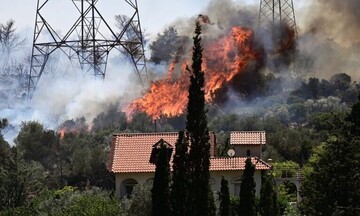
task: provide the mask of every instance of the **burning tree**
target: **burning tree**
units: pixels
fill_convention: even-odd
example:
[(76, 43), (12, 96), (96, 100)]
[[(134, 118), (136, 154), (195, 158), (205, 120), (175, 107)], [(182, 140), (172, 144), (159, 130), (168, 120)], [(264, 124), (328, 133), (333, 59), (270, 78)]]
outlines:
[(187, 109), (187, 116), (186, 129), (189, 134), (189, 140), (191, 145), (189, 155), (189, 159), (190, 185), (189, 202), (190, 200), (189, 211), (194, 215), (209, 215), (209, 207), (208, 203), (209, 199), (209, 180), (210, 176), (209, 172), (210, 160), (210, 155), (209, 132), (207, 126), (207, 121), (205, 107), (205, 93), (204, 89), (205, 83), (204, 73), (202, 70), (202, 52), (203, 50), (201, 44), (201, 25), (199, 21), (197, 21), (195, 31), (193, 51), (193, 55), (192, 59), (193, 61), (191, 70), (187, 68), (190, 74), (190, 81)]
[[(253, 29), (235, 26), (219, 38), (208, 38), (204, 43), (203, 48), (207, 55), (202, 58), (201, 66), (204, 70), (204, 84), (203, 88), (206, 102), (212, 103), (221, 101), (220, 97), (226, 97), (228, 89), (231, 89), (246, 97), (260, 90), (263, 86), (262, 75), (260, 71), (263, 65), (263, 51), (256, 42)], [(188, 59), (186, 50), (183, 55), (175, 57), (174, 61), (170, 63), (166, 78), (152, 82), (149, 90), (146, 94), (132, 102), (124, 111), (130, 116), (138, 111), (144, 112), (154, 119), (158, 119), (162, 117), (173, 117), (181, 115), (185, 113), (188, 100), (187, 90), (190, 84), (188, 77), (187, 67)]]

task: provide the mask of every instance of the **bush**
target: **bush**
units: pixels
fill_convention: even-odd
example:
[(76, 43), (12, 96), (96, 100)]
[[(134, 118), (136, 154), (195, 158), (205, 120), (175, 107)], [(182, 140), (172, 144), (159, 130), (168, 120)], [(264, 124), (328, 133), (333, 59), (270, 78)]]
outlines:
[(135, 186), (133, 191), (131, 197), (127, 198), (126, 196), (121, 202), (122, 207), (124, 210), (124, 215), (127, 216), (146, 216), (151, 215), (152, 207), (152, 201), (151, 194), (152, 182), (148, 182), (142, 185), (137, 185)]
[(114, 198), (110, 197), (108, 193), (95, 190), (86, 191), (78, 194), (75, 194), (69, 205), (64, 208), (61, 212), (53, 214), (59, 216), (78, 216), (82, 215), (91, 216), (117, 216), (121, 214), (120, 202)]

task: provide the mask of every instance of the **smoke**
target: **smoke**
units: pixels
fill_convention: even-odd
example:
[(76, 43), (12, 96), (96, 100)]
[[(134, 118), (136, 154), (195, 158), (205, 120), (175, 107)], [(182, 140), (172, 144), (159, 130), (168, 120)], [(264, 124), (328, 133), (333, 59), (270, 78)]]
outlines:
[[(360, 51), (360, 42), (356, 44), (359, 26), (357, 10), (353, 8), (359, 8), (356, 1), (350, 1), (343, 3), (339, 1), (329, 1), (323, 0), (313, 1), (307, 4), (300, 1), (294, 1), (295, 7), (296, 20), (298, 25), (298, 39), (294, 30), (284, 24), (275, 23), (282, 30), (281, 39), (275, 38), (264, 29), (258, 29), (258, 19), (259, 5), (245, 5), (230, 0), (218, 1), (214, 0), (209, 2), (207, 9), (201, 13), (202, 17), (209, 18), (208, 24), (203, 26), (202, 33), (205, 61), (210, 65), (206, 56), (211, 55), (205, 47), (228, 34), (235, 25), (255, 30), (255, 39), (252, 47), (259, 54), (257, 59), (249, 63), (246, 69), (239, 73), (214, 93), (215, 97), (212, 102), (219, 103), (224, 109), (229, 110), (237, 106), (232, 101), (237, 100), (241, 104), (250, 104), (249, 107), (260, 106), (262, 102), (273, 104), (272, 99), (268, 96), (280, 96), (286, 99), (289, 93), (298, 87), (303, 80), (311, 76), (328, 79), (333, 75), (339, 73), (346, 73), (358, 80), (358, 74)], [(173, 23), (178, 32), (189, 39), (182, 45), (184, 52), (178, 54), (177, 59), (181, 59), (177, 66), (170, 65), (176, 70), (170, 74), (181, 74), (181, 62), (189, 62), (191, 53), (193, 28), (197, 15), (190, 19), (179, 19)], [(224, 59), (228, 58), (241, 51), (234, 48)], [(259, 99), (260, 103), (250, 101)], [(223, 61), (218, 58), (213, 61)], [(244, 98), (249, 100), (243, 102)], [(352, 45), (350, 49), (348, 43)]]
[[(68, 120), (85, 117), (88, 125), (92, 126), (92, 120), (100, 113), (112, 106), (116, 105), (120, 108), (123, 104), (125, 99), (130, 93), (132, 97), (140, 94), (140, 87), (137, 85), (131, 85), (131, 83), (136, 83), (136, 77), (133, 71), (133, 66), (124, 59), (119, 58), (119, 56), (114, 56), (109, 59), (106, 76), (104, 80), (87, 75), (78, 68), (71, 65), (68, 59), (53, 60), (50, 65), (46, 68), (48, 72), (43, 75), (38, 84), (32, 100), (28, 101), (24, 98), (11, 106), (0, 109), (0, 114), (1, 118), (7, 118), (11, 125), (2, 132), (4, 137), (9, 143), (14, 144), (13, 141), (20, 129), (21, 123), (27, 121), (37, 121), (45, 126), (45, 128), (57, 130), (59, 125)], [(3, 100), (4, 105), (8, 102)]]
[(359, 39), (360, 27), (360, 13), (357, 12), (360, 7), (360, 2), (356, 0), (339, 1), (335, 0), (318, 0), (311, 1), (306, 5), (301, 8), (301, 10), (297, 10), (300, 33), (299, 38), (299, 47), (302, 53), (310, 57), (314, 64), (311, 71), (312, 75), (315, 76), (328, 79), (333, 75), (337, 73), (346, 73), (350, 75), (357, 81), (360, 77), (358, 71), (360, 63), (359, 59), (360, 53)]
[(316, 34), (322, 34), (334, 38), (337, 43), (344, 44), (348, 46), (354, 42), (359, 41), (360, 25), (360, 15), (359, 11), (360, 5), (360, 1), (356, 0), (348, 0), (344, 1), (332, 0), (317, 0), (307, 7), (308, 11), (305, 21), (305, 32), (312, 32)]

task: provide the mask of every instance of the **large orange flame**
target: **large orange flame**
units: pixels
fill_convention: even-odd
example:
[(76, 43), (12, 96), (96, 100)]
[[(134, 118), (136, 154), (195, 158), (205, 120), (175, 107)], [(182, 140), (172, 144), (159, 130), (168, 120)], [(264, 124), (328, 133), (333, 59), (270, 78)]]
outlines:
[[(258, 54), (254, 47), (254, 33), (251, 29), (239, 27), (233, 27), (229, 34), (214, 42), (209, 42), (204, 45), (203, 60), (203, 68), (205, 75), (205, 98), (207, 102), (213, 101), (215, 96), (216, 91), (228, 83), (236, 75), (244, 71), (248, 64), (252, 61), (257, 60)], [(167, 75), (165, 79), (156, 81), (152, 83), (149, 91), (141, 98), (135, 100), (124, 110), (129, 116), (136, 111), (144, 112), (154, 119), (160, 118), (162, 116), (172, 117), (180, 115), (185, 112), (188, 99), (189, 73), (186, 69), (187, 59), (181, 63), (180, 69), (180, 73), (176, 79), (172, 79), (176, 66), (179, 62), (170, 63)]]

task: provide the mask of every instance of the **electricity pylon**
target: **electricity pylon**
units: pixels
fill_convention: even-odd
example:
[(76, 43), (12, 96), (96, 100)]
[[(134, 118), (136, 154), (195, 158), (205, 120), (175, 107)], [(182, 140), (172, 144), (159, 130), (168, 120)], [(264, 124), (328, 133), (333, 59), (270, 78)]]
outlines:
[(294, 31), (297, 38), (297, 30), (293, 0), (260, 0), (259, 23), (259, 27), (267, 30), (271, 33), (274, 38), (281, 38), (282, 31), (281, 26), (287, 25), (286, 26)]
[[(37, 0), (36, 18), (34, 32), (32, 53), (27, 90), (29, 99), (32, 97), (40, 78), (44, 71), (50, 55), (55, 51), (60, 49), (69, 59), (78, 61), (81, 67), (85, 73), (104, 78), (106, 73), (106, 69), (109, 52), (114, 49), (121, 50), (129, 56), (133, 64), (141, 85), (147, 83), (147, 78), (146, 61), (144, 53), (144, 46), (138, 8), (137, 0), (118, 0), (126, 3), (132, 11), (130, 16), (122, 23), (122, 28), (120, 32), (115, 32), (97, 7), (98, 0), (66, 0), (72, 3), (78, 15), (78, 17), (68, 31), (62, 36), (54, 30), (57, 26), (52, 26), (47, 20), (45, 16), (45, 11), (49, 12), (47, 6), (54, 0)], [(60, 13), (57, 11), (51, 11), (54, 13)], [(65, 17), (67, 11), (63, 11)]]

